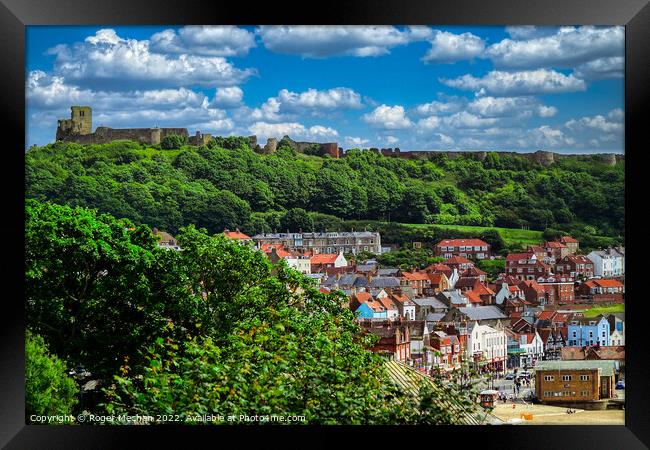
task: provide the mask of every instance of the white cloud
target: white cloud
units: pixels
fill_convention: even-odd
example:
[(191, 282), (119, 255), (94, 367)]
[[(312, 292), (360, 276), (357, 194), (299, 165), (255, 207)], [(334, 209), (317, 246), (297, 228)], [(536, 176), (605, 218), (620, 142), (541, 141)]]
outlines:
[(557, 28), (553, 27), (538, 27), (530, 25), (523, 26), (506, 26), (506, 32), (514, 39), (528, 39), (537, 38), (554, 34), (557, 32)]
[(565, 126), (570, 129), (575, 131), (587, 128), (601, 131), (607, 133), (617, 132), (622, 131), (623, 127), (622, 122), (608, 122), (604, 116), (600, 115), (598, 115), (591, 117), (583, 117), (577, 120), (573, 119), (565, 123)]
[(72, 45), (59, 45), (49, 50), (49, 54), (55, 55), (54, 74), (65, 77), (67, 81), (81, 86), (96, 87), (116, 90), (135, 87), (185, 86), (194, 85), (207, 87), (220, 86), (230, 86), (240, 84), (256, 72), (252, 69), (238, 69), (222, 57), (211, 57), (186, 54), (179, 55), (151, 53), (148, 40), (122, 39), (111, 29), (104, 29), (89, 37), (83, 42)]
[(389, 130), (395, 130), (408, 128), (412, 126), (413, 124), (410, 119), (406, 117), (404, 107), (399, 105), (391, 106), (383, 104), (373, 110), (373, 111), (362, 116), (362, 120), (369, 124), (373, 128)]
[(404, 30), (391, 26), (260, 26), (258, 31), (263, 43), (268, 50), (279, 53), (299, 55), (308, 58), (322, 58), (332, 56), (352, 56), (363, 57), (378, 56), (388, 54), (393, 47), (407, 44), (414, 40), (421, 40), (427, 38), (430, 34), (425, 27), (414, 27)]
[(243, 98), (243, 93), (242, 89), (236, 86), (232, 86), (228, 87), (221, 87), (216, 89), (215, 95), (211, 103), (211, 105), (218, 107), (225, 108), (233, 108), (241, 105)]
[(426, 62), (451, 63), (462, 60), (469, 60), (482, 55), (485, 49), (485, 43), (480, 37), (468, 32), (457, 35), (452, 33), (436, 30), (430, 42), (432, 46), (421, 59)]
[(325, 126), (319, 125), (308, 127), (296, 122), (281, 123), (256, 122), (249, 127), (249, 131), (260, 138), (265, 138), (274, 137), (279, 139), (286, 135), (296, 140), (303, 139), (309, 141), (323, 142), (324, 140), (338, 138), (338, 132), (331, 128)]
[(574, 71), (575, 76), (585, 79), (599, 79), (624, 78), (624, 56), (618, 56), (616, 57), (610, 57), (600, 58), (577, 66)]
[(435, 116), (429, 116), (429, 117), (422, 119), (420, 119), (417, 123), (418, 127), (418, 131), (423, 130), (431, 130), (435, 129), (439, 127), (441, 122), (439, 117)]
[(392, 145), (397, 143), (399, 140), (399, 138), (392, 136), (388, 135), (390, 136), (386, 136), (385, 140), (388, 145)]
[(449, 114), (458, 112), (465, 107), (465, 100), (457, 97), (453, 97), (447, 101), (434, 101), (416, 106), (415, 111), (418, 114), (424, 116)]
[(619, 108), (616, 108), (610, 111), (609, 111), (607, 115), (611, 119), (623, 122), (624, 118), (624, 113), (623, 109)]
[(624, 53), (624, 28), (619, 26), (615, 27), (602, 27), (585, 26), (577, 28), (569, 27), (562, 27), (554, 34), (550, 36), (535, 37), (525, 40), (518, 40), (506, 39), (489, 47), (486, 53), (492, 60), (497, 68), (511, 68), (569, 67), (604, 57), (622, 57)]
[(85, 104), (90, 105), (97, 111), (105, 111), (124, 110), (129, 111), (146, 109), (171, 110), (187, 108), (206, 108), (208, 103), (206, 96), (200, 92), (196, 92), (186, 88), (169, 89), (137, 90), (123, 92), (105, 91), (95, 91), (70, 85), (66, 83), (63, 77), (57, 76), (51, 76), (42, 71), (33, 71), (28, 74), (27, 85), (27, 100), (30, 107), (43, 110), (54, 109), (67, 109), (74, 104)]
[(545, 125), (543, 125), (527, 133), (528, 139), (525, 138), (520, 140), (524, 147), (535, 146), (541, 148), (552, 148), (572, 146), (575, 144), (575, 139), (566, 136), (561, 130)]
[(483, 118), (465, 111), (462, 111), (451, 116), (443, 118), (443, 121), (447, 126), (455, 128), (483, 128), (495, 125), (500, 121), (496, 118)]
[(345, 144), (351, 147), (362, 147), (366, 145), (371, 141), (369, 140), (361, 137), (345, 136), (344, 141)]
[(150, 48), (152, 52), (161, 53), (193, 54), (207, 56), (242, 56), (248, 54), (250, 48), (255, 47), (255, 34), (246, 30), (233, 26), (186, 26), (177, 31), (170, 29), (152, 35), (150, 39)]
[(537, 109), (537, 113), (540, 117), (545, 118), (551, 117), (558, 113), (558, 109), (555, 107), (551, 106), (539, 105)]
[(270, 98), (258, 108), (251, 110), (250, 115), (254, 120), (273, 121), (281, 121), (295, 118), (299, 115), (321, 116), (333, 111), (349, 109), (358, 109), (362, 107), (361, 96), (353, 90), (348, 88), (338, 87), (327, 90), (322, 90), (311, 89), (298, 93), (283, 89), (274, 97)]
[(319, 110), (354, 109), (362, 108), (361, 96), (350, 88), (338, 87), (324, 91), (312, 89), (299, 93), (289, 91), (283, 88), (279, 93), (277, 98), (281, 105), (281, 110), (288, 112), (299, 112), (310, 109)]
[(491, 71), (480, 79), (468, 74), (455, 79), (448, 80), (444, 79), (439, 81), (449, 86), (460, 89), (477, 91), (478, 95), (490, 94), (500, 96), (513, 96), (572, 92), (586, 90), (586, 84), (583, 80), (576, 78), (572, 75), (565, 75), (559, 72), (544, 69), (513, 72)]
[(487, 96), (478, 98), (470, 102), (467, 108), (470, 112), (487, 117), (494, 117), (511, 116), (517, 114), (522, 114), (538, 107), (538, 101), (532, 97), (495, 97)]

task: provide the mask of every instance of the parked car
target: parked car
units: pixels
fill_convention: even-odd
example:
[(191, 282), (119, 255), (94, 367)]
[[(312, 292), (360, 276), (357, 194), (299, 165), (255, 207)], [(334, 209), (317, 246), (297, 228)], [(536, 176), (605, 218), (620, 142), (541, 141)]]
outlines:
[(616, 385), (616, 389), (625, 389), (625, 381), (623, 380), (619, 380)]
[(507, 375), (506, 373), (505, 379), (508, 380), (513, 380), (514, 378), (514, 374), (512, 373), (508, 373)]

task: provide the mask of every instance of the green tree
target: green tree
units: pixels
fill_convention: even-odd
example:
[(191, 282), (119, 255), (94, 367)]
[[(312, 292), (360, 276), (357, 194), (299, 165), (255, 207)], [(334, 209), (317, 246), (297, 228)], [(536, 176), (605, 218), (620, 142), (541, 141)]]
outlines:
[(314, 221), (307, 211), (301, 208), (292, 208), (286, 212), (281, 221), (282, 230), (288, 230), (292, 232), (310, 232), (314, 231)]
[(42, 337), (27, 330), (25, 345), (25, 412), (28, 423), (30, 415), (64, 415), (71, 414), (77, 402), (78, 387), (75, 381), (67, 375), (68, 369), (64, 361), (51, 354)]
[(167, 150), (171, 150), (180, 149), (183, 145), (187, 144), (187, 136), (174, 134), (171, 134), (164, 137), (161, 141), (161, 148)]

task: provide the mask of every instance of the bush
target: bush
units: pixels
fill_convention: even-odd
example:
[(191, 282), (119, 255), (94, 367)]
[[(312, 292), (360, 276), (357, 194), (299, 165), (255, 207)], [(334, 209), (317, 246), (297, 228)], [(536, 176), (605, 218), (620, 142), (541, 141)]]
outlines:
[(187, 137), (183, 135), (170, 134), (164, 137), (161, 142), (161, 148), (167, 150), (171, 150), (180, 149), (183, 145), (187, 144)]
[(63, 361), (50, 353), (42, 337), (32, 333), (28, 330), (26, 334), (25, 355), (25, 411), (27, 419), (31, 414), (42, 415), (60, 415), (71, 414), (73, 408), (77, 403), (77, 386), (74, 380), (67, 375), (67, 368)]

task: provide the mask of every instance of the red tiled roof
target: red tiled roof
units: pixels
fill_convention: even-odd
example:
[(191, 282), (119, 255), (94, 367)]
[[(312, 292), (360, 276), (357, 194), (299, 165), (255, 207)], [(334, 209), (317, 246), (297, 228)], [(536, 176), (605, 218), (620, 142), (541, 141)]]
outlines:
[(555, 322), (561, 322), (565, 323), (568, 322), (571, 317), (572, 313), (557, 313), (557, 314), (553, 316), (552, 321)]
[(394, 299), (393, 300), (399, 303), (402, 303), (406, 305), (411, 305), (413, 304), (406, 295), (391, 294), (390, 296)]
[(457, 256), (454, 256), (444, 261), (447, 265), (450, 264), (469, 264), (467, 263), (473, 264), (471, 261), (466, 258)]
[(577, 263), (588, 264), (592, 264), (593, 266), (593, 262), (590, 260), (584, 255), (580, 255), (570, 254), (571, 255), (566, 255), (564, 259), (568, 261), (571, 261)]
[(431, 273), (429, 274), (429, 279), (433, 285), (438, 285), (442, 282), (443, 278), (445, 275), (444, 273)]
[(358, 292), (355, 294), (354, 295), (359, 302), (365, 302), (372, 301), (372, 297), (370, 293), (366, 292)]
[(384, 297), (382, 298), (377, 298), (376, 301), (377, 301), (387, 310), (395, 310), (397, 309), (397, 305), (395, 305), (393, 301), (388, 297)]
[(580, 242), (576, 239), (570, 236), (562, 236), (560, 240), (560, 242), (565, 243), (578, 243)]
[(535, 253), (531, 252), (528, 252), (524, 253), (512, 253), (507, 255), (506, 257), (506, 261), (516, 261), (524, 259), (526, 260), (530, 259), (533, 255)]
[(591, 280), (600, 287), (621, 287), (625, 286), (619, 281), (610, 279), (599, 279), (595, 280)]
[(319, 291), (322, 293), (323, 293), (327, 294), (331, 292), (328, 288), (324, 287), (320, 287)]
[(471, 304), (472, 303), (481, 303), (482, 301), (478, 293), (472, 290), (468, 290), (464, 294)]
[(262, 244), (260, 248), (263, 252), (267, 254), (267, 255), (271, 253), (274, 248), (276, 252), (278, 256), (278, 257), (283, 258), (292, 256), (292, 254), (285, 249), (283, 245), (284, 244)]
[(445, 239), (436, 244), (438, 246), (487, 246), (487, 243), (479, 239)]
[(423, 270), (426, 272), (438, 272), (447, 274), (447, 273), (451, 274), (452, 273), (452, 269), (448, 266), (444, 264), (440, 263), (436, 263), (428, 266)]
[(487, 275), (487, 273), (476, 267), (470, 267), (464, 271), (463, 276), (478, 276)]
[(311, 257), (311, 264), (334, 264), (338, 255), (339, 254), (332, 254), (320, 253), (322, 254), (317, 254)]
[(480, 295), (494, 295), (495, 293), (490, 289), (481, 283), (479, 282), (474, 285), (474, 286), (473, 290), (479, 294)]
[(244, 240), (251, 239), (251, 237), (237, 230), (233, 232), (232, 231), (224, 230), (224, 235), (229, 238), (234, 239)]
[(429, 276), (427, 273), (423, 272), (403, 272), (402, 275), (405, 279), (413, 281), (427, 281), (429, 280)]
[(556, 313), (556, 311), (548, 310), (546, 311), (541, 311), (538, 315), (538, 320), (551, 320)]
[(550, 248), (566, 248), (566, 246), (560, 242), (554, 241), (548, 241), (545, 243), (545, 247)]

